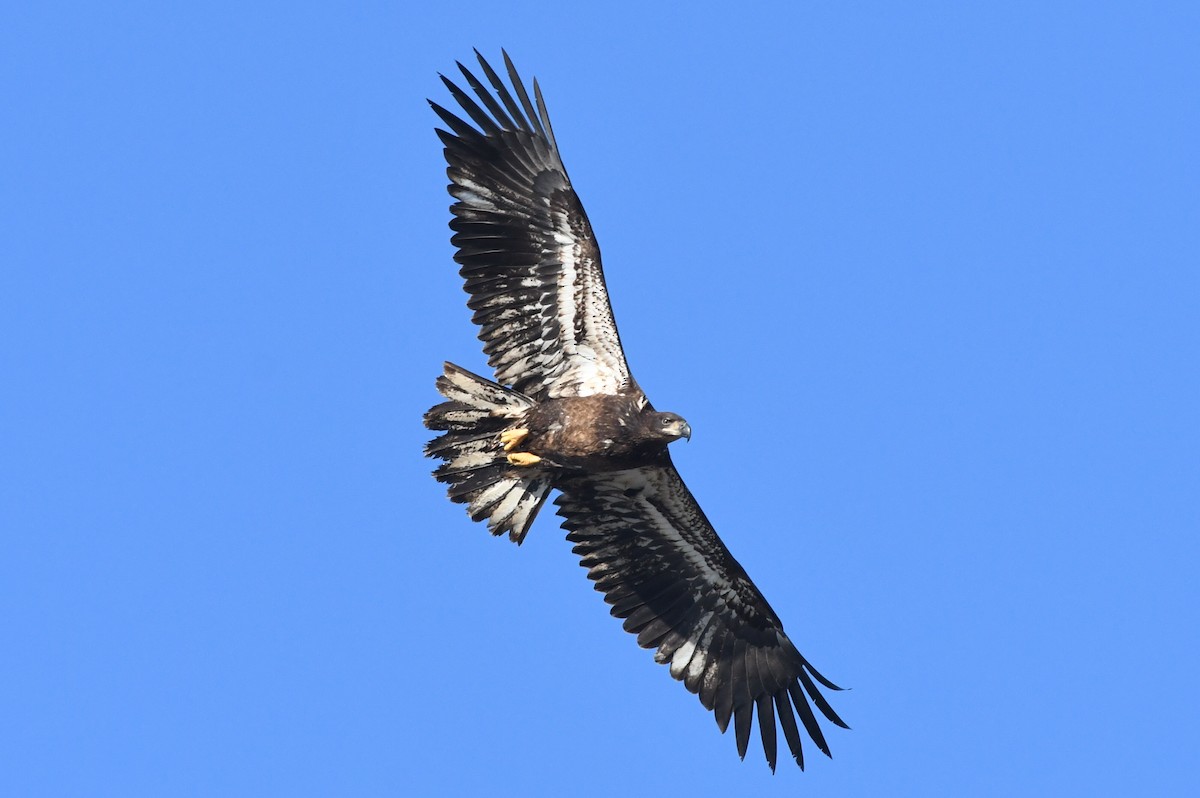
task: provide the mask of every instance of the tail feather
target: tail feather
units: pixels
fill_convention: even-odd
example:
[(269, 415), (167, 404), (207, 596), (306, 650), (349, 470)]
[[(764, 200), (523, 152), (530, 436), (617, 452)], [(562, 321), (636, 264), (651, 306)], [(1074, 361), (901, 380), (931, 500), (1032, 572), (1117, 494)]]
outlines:
[(489, 531), (494, 535), (507, 533), (514, 542), (521, 543), (551, 489), (549, 478), (543, 473), (509, 465), (499, 433), (519, 422), (534, 403), (522, 394), (475, 375), (447, 362), (443, 375), (437, 379), (437, 389), (449, 400), (433, 407), (424, 415), (427, 428), (445, 432), (425, 446), (426, 455), (444, 461), (433, 473), (436, 479), (449, 485), (448, 494), (452, 501), (467, 504), (470, 517), (476, 521), (487, 520)]
[(491, 417), (488, 409), (470, 407), (460, 402), (450, 401), (436, 406), (429, 411), (426, 416), (428, 427), (431, 423), (438, 425), (429, 427), (435, 429), (462, 431), (469, 431), (476, 430), (483, 426), (495, 426), (490, 421), (500, 422)]
[(444, 374), (437, 379), (436, 388), (452, 403), (458, 403), (472, 409), (479, 409), (497, 411), (508, 411), (514, 414), (509, 417), (518, 417), (526, 410), (533, 406), (533, 402), (522, 394), (511, 390), (450, 363), (445, 363)]
[(451, 442), (441, 441), (441, 447), (426, 447), (426, 455), (440, 457), (445, 461), (433, 472), (438, 478), (455, 474), (465, 474), (487, 468), (495, 464), (496, 457), (494, 443), (497, 433), (489, 433), (488, 435)]

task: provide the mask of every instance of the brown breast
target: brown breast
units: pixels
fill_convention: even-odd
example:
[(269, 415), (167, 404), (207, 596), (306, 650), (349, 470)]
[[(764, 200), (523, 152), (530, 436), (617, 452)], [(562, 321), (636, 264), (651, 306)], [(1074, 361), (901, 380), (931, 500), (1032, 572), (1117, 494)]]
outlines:
[(588, 397), (571, 397), (547, 400), (531, 410), (525, 419), (531, 433), (521, 448), (561, 465), (602, 470), (626, 467), (639, 448), (640, 412), (635, 398), (619, 395), (599, 395)]

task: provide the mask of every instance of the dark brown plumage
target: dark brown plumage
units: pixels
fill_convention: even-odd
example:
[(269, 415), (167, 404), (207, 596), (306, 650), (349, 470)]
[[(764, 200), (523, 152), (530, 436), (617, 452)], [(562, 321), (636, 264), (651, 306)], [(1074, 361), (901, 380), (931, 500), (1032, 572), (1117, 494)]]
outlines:
[(433, 102), (431, 106), (449, 129), (439, 131), (448, 165), (456, 258), (496, 383), (448, 363), (436, 386), (447, 399), (426, 413), (425, 425), (442, 433), (426, 447), (426, 454), (443, 462), (434, 472), (454, 501), (466, 504), (471, 518), (520, 543), (552, 489), (575, 553), (623, 626), (713, 712), (723, 733), (732, 720), (739, 756), (746, 753), (755, 712), (766, 759), (774, 771), (777, 755), (777, 721), (793, 759), (804, 767), (800, 726), (824, 754), (830, 752), (813, 707), (835, 725), (846, 726), (818, 688), (839, 689), (816, 671), (791, 643), (774, 611), (719, 538), (671, 462), (667, 444), (692, 432), (681, 416), (655, 411), (629, 372), (611, 311), (597, 247), (585, 212), (566, 175), (538, 84), (531, 99), (506, 54), (512, 92), (481, 56), (478, 61), (491, 90), (460, 63), (459, 68), (474, 97), (443, 77), (450, 93), (474, 126)]
[(682, 418), (672, 413), (657, 413), (638, 404), (638, 398), (622, 395), (596, 395), (587, 397), (567, 397), (543, 401), (529, 410), (517, 427), (530, 430), (514, 451), (532, 453), (548, 465), (567, 470), (579, 470), (591, 473), (627, 469), (657, 461), (666, 450), (667, 444), (681, 437), (690, 437), (690, 428)]

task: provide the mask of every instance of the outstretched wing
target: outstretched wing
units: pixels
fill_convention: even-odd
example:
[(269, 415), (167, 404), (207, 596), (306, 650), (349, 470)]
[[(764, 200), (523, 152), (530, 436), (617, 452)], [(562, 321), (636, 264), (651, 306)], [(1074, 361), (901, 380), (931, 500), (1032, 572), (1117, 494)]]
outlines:
[(450, 223), (470, 309), (497, 380), (535, 399), (617, 393), (630, 384), (630, 376), (614, 322), (603, 277), (599, 250), (587, 217), (562, 164), (540, 89), (533, 83), (536, 111), (506, 52), (504, 58), (517, 100), (478, 51), (480, 65), (493, 90), (489, 91), (464, 65), (458, 65), (478, 101), (446, 78), (442, 78), (456, 101), (478, 129), (435, 103), (430, 104), (451, 131), (436, 130), (445, 147), (454, 219)]
[(595, 585), (643, 648), (657, 648), (655, 657), (712, 711), (723, 733), (733, 717), (738, 754), (745, 757), (755, 709), (766, 758), (773, 771), (776, 764), (776, 716), (794, 760), (803, 768), (803, 756), (796, 716), (822, 753), (830, 752), (811, 705), (838, 726), (846, 727), (819, 690), (815, 681), (834, 691), (840, 689), (818, 673), (790, 642), (773, 610), (720, 540), (668, 457), (660, 464), (612, 473), (578, 476), (562, 482), (557, 503), (570, 539)]

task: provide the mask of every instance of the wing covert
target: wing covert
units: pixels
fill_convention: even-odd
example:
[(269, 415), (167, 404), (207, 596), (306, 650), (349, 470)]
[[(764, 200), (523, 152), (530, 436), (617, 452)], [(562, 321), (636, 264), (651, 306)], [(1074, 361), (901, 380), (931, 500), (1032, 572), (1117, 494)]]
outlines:
[(812, 706), (837, 726), (847, 727), (818, 689), (817, 683), (833, 690), (841, 689), (815, 671), (787, 637), (776, 614), (721, 541), (667, 456), (661, 464), (617, 472), (576, 476), (562, 482), (556, 503), (576, 552), (611, 609), (643, 648), (654, 648), (656, 662), (669, 665), (671, 675), (699, 697), (724, 733), (732, 717), (739, 756), (745, 756), (755, 711), (766, 758), (773, 771), (776, 763), (776, 716), (794, 760), (803, 768), (803, 754), (796, 716), (821, 752), (830, 753)]
[(475, 53), (492, 92), (460, 62), (459, 67), (474, 97), (443, 76), (451, 95), (475, 126), (431, 101), (431, 106), (450, 130), (436, 130), (444, 145), (453, 204), (452, 238), (473, 317), (497, 381), (535, 399), (617, 393), (631, 383), (604, 282), (599, 250), (586, 214), (562, 163), (539, 87), (533, 84), (536, 109), (507, 54), (503, 56), (516, 97), (479, 53)]

